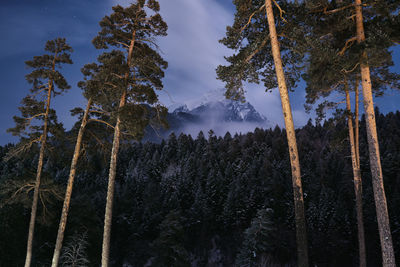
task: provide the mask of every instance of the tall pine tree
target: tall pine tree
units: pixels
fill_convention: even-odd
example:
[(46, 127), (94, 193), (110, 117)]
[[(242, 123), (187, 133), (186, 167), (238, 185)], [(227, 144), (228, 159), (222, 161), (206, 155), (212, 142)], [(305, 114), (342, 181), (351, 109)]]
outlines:
[[(103, 62), (101, 69), (101, 74), (104, 80), (104, 95), (93, 100), (105, 110), (109, 109), (113, 123), (114, 133), (110, 164), (103, 238), (102, 266), (108, 266), (109, 262), (111, 226), (112, 216), (112, 207), (116, 174), (117, 158), (120, 145), (121, 134), (125, 131), (135, 138), (140, 138), (143, 134), (144, 128), (154, 120), (161, 119), (166, 112), (165, 108), (158, 104), (158, 98), (154, 90), (163, 88), (161, 79), (164, 75), (163, 69), (167, 68), (167, 64), (157, 52), (158, 47), (155, 41), (155, 36), (166, 36), (167, 26), (158, 12), (160, 8), (158, 1), (154, 0), (139, 0), (125, 8), (118, 5), (113, 7), (113, 12), (110, 16), (106, 16), (100, 21), (101, 31), (92, 41), (97, 49), (107, 49), (111, 47), (119, 49), (104, 53), (99, 60)], [(147, 11), (153, 12), (148, 16)]]
[[(85, 110), (83, 112), (79, 129), (76, 140), (73, 156), (71, 163), (69, 176), (66, 190), (64, 200), (60, 221), (57, 236), (53, 257), (52, 262), (52, 267), (57, 267), (59, 262), (64, 234), (66, 226), (68, 214), (71, 198), (74, 181), (76, 174), (77, 166), (82, 146), (82, 142), (87, 124), (90, 118), (90, 112), (100, 112), (97, 110), (90, 110), (95, 107), (93, 107), (92, 102), (92, 98), (90, 97), (90, 92), (99, 88), (99, 79), (96, 75), (96, 64), (87, 64), (81, 70), (84, 75), (84, 81), (79, 82), (77, 86), (81, 87), (84, 92), (84, 96), (89, 96)], [(82, 113), (82, 110), (78, 109), (73, 110), (73, 113)]]
[(31, 147), (35, 143), (40, 143), (39, 157), (36, 176), (29, 227), (25, 267), (29, 267), (31, 264), (34, 232), (42, 172), (48, 134), (49, 132), (54, 136), (59, 135), (63, 130), (62, 126), (58, 123), (55, 111), (50, 108), (52, 97), (62, 93), (70, 87), (65, 79), (58, 69), (64, 64), (73, 64), (69, 53), (73, 51), (64, 38), (57, 38), (54, 40), (48, 41), (45, 46), (45, 50), (49, 53), (39, 56), (35, 56), (31, 61), (26, 61), (26, 65), (34, 70), (26, 76), (27, 81), (33, 86), (28, 96), (23, 99), (20, 109), (23, 117), (14, 117), (16, 124), (15, 128), (8, 129), (12, 134), (21, 137), (21, 141), (14, 154), (20, 153)]
[[(304, 77), (307, 82), (307, 102), (313, 103), (321, 96), (328, 96), (332, 91), (337, 90), (344, 92), (346, 96), (346, 106), (348, 117), (349, 135), (354, 175), (354, 181), (356, 200), (359, 238), (360, 266), (366, 266), (365, 243), (363, 239), (362, 198), (361, 176), (359, 169), (358, 99), (358, 83), (360, 70), (364, 94), (364, 105), (368, 119), (374, 117), (373, 103), (368, 112), (368, 107), (372, 102), (372, 89), (377, 96), (382, 95), (387, 87), (398, 88), (399, 75), (389, 71), (389, 67), (393, 65), (392, 57), (389, 48), (393, 43), (387, 32), (389, 32), (388, 27), (384, 27), (388, 11), (394, 6), (389, 3), (385, 4), (379, 2), (372, 4), (367, 4), (366, 30), (368, 38), (363, 44), (360, 40), (360, 34), (365, 38), (362, 18), (360, 24), (360, 14), (361, 3), (354, 3), (350, 1), (308, 1), (308, 6), (311, 10), (310, 15), (306, 21), (312, 27), (312, 34), (307, 36), (310, 49), (306, 73)], [(383, 252), (391, 250), (391, 238), (386, 234), (390, 233), (382, 177), (379, 178), (379, 150), (377, 146), (377, 136), (373, 134), (374, 123), (369, 119), (368, 127), (371, 167), (371, 171), (376, 174), (373, 180), (377, 212), (379, 224)], [(355, 129), (353, 133), (348, 81), (354, 83), (356, 103)], [(324, 102), (317, 110), (322, 111), (325, 103), (333, 107), (336, 103)], [(326, 71), (321, 71), (322, 66)], [(384, 261), (387, 256), (383, 255)]]
[[(261, 76), (267, 89), (271, 89), (277, 86), (279, 89), (286, 130), (292, 174), (292, 184), (294, 199), (298, 261), (299, 266), (308, 266), (308, 253), (303, 194), (299, 159), (294, 126), (288, 92), (288, 88), (293, 87), (298, 77), (297, 67), (298, 55), (287, 48), (290, 43), (290, 39), (284, 37), (297, 32), (295, 24), (287, 21), (282, 15), (285, 11), (281, 7), (291, 7), (284, 1), (273, 1), (280, 15), (275, 22), (272, 0), (259, 1), (235, 0), (236, 10), (234, 25), (227, 28), (227, 36), (220, 41), (231, 49), (239, 50), (237, 54), (227, 58), (230, 65), (217, 67), (218, 78), (226, 82), (226, 96), (239, 100), (244, 98), (244, 90), (241, 81), (259, 82)], [(282, 58), (285, 62), (285, 72), (283, 67)]]
[[(366, 122), (368, 142), (370, 162), (375, 201), (378, 223), (382, 253), (382, 262), (384, 267), (392, 267), (396, 266), (390, 226), (385, 192), (384, 190), (382, 168), (381, 163), (379, 146), (376, 126), (374, 106), (372, 94), (372, 87), (370, 69), (368, 62), (368, 56), (367, 51), (363, 49), (360, 60), (361, 78), (361, 82), (363, 90), (363, 96), (364, 108), (366, 116)], [(362, 46), (365, 42), (365, 37), (362, 4), (362, 0), (355, 0), (356, 23), (357, 43)]]

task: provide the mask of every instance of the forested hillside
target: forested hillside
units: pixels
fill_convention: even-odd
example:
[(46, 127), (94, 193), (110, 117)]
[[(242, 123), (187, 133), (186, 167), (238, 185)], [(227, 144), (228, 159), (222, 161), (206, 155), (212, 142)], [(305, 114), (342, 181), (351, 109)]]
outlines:
[[(34, 50), (25, 64), (29, 71), (24, 72), (28, 91), (13, 117), (15, 125), (7, 130), (19, 140), (0, 149), (0, 267), (17, 266), (103, 266), (215, 267), (220, 266), (266, 267), (283, 266), (309, 267), (314, 266), (372, 266), (395, 267), (400, 258), (400, 114), (396, 101), (387, 101), (400, 86), (398, 59), (400, 28), (400, 0), (363, 0), (233, 0), (229, 9), (227, 1), (207, 0), (175, 2), (152, 0), (136, 0), (123, 4), (113, 0), (111, 10), (101, 10), (101, 18), (94, 23), (88, 16), (95, 18), (93, 8), (82, 8), (82, 17), (73, 15), (65, 3), (62, 12), (49, 12), (54, 20), (47, 24), (64, 25), (51, 30), (47, 25), (41, 29), (48, 38), (43, 51)], [(20, 80), (7, 68), (29, 54), (18, 48), (19, 57), (8, 61), (3, 73), (14, 82), (5, 82), (6, 96), (21, 97)], [(64, 15), (79, 20), (79, 31), (86, 41), (64, 29), (68, 23), (59, 21)], [(201, 90), (214, 90), (223, 87), (224, 100), (207, 93), (209, 100), (196, 105)], [(77, 94), (59, 103), (59, 96), (77, 87), (81, 88), (84, 101)], [(56, 114), (67, 107), (77, 119), (65, 129), (63, 124), (72, 117)], [(82, 57), (91, 42), (97, 52), (90, 57)], [(379, 104), (386, 115), (381, 114), (374, 101), (379, 95), (387, 99)], [(283, 119), (281, 128), (267, 129), (279, 118)], [(29, 26), (19, 36), (21, 43), (26, 43)], [(195, 35), (183, 38), (182, 24)], [(166, 107), (167, 103), (184, 104), (173, 110)], [(10, 116), (14, 109), (5, 108), (2, 117)], [(262, 115), (249, 103), (249, 99), (263, 110)], [(194, 18), (205, 13), (215, 20)], [(202, 42), (206, 36), (212, 37), (215, 43)], [(2, 58), (8, 58), (11, 51), (4, 49)], [(68, 34), (68, 38), (52, 36), (56, 33)], [(305, 112), (316, 111), (307, 116), (299, 106), (304, 104)], [(20, 6), (11, 9), (25, 15)], [(174, 51), (163, 52), (172, 43)], [(303, 117), (302, 128), (294, 128)], [(218, 40), (223, 46), (213, 51)], [(81, 25), (92, 24), (87, 32)], [(6, 38), (10, 47), (17, 43)], [(14, 36), (14, 26), (7, 32)], [(173, 32), (168, 39), (169, 24)], [(187, 9), (188, 2), (196, 11)], [(199, 25), (208, 20), (209, 26)], [(219, 19), (224, 14), (229, 20)]]
[[(263, 266), (295, 266), (296, 250), (291, 174), (285, 131), (278, 127), (268, 130), (256, 129), (253, 133), (232, 136), (228, 133), (223, 137), (216, 137), (212, 132), (198, 135), (195, 139), (188, 135), (172, 136), (161, 144), (124, 142), (119, 153), (112, 229), (110, 262), (112, 266), (201, 266)], [(323, 125), (314, 126), (310, 123), (296, 131), (301, 165), (309, 242), (310, 266), (358, 266), (357, 226), (351, 162), (346, 120), (327, 120)], [(67, 265), (73, 259), (91, 266), (99, 266), (110, 149), (86, 146), (79, 161), (66, 234), (60, 262)], [(38, 146), (34, 146), (30, 153), (1, 162), (0, 229), (7, 229), (0, 232), (0, 266), (23, 266), (32, 190), (32, 178), (36, 168)], [(53, 252), (62, 202), (62, 195), (68, 179), (70, 159), (73, 152), (73, 142), (59, 142), (54, 138), (50, 138), (51, 149), (43, 167), (43, 181), (39, 195), (38, 222), (32, 261), (33, 266), (48, 266)], [(400, 260), (400, 164), (400, 112), (383, 115), (376, 110), (384, 179), (396, 258)], [(360, 123), (360, 153), (363, 184), (364, 218), (368, 266), (381, 266), (381, 255), (371, 181), (364, 116)], [(0, 155), (2, 159), (13, 145), (0, 148)]]

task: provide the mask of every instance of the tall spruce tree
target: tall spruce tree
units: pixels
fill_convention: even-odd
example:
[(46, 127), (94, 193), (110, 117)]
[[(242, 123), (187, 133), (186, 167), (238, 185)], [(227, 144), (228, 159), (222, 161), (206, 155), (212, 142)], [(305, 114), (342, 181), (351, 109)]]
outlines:
[[(92, 41), (97, 49), (106, 49), (113, 47), (119, 50), (104, 53), (98, 60), (103, 63), (100, 70), (104, 83), (103, 90), (108, 92), (94, 99), (95, 103), (110, 111), (114, 134), (110, 164), (104, 227), (102, 253), (102, 266), (108, 266), (109, 262), (111, 226), (112, 216), (112, 207), (116, 174), (117, 158), (120, 145), (121, 132), (127, 132), (136, 139), (141, 137), (146, 126), (152, 123), (152, 119), (161, 119), (167, 110), (158, 104), (158, 98), (154, 90), (163, 88), (161, 79), (164, 75), (163, 69), (167, 68), (167, 64), (157, 52), (158, 47), (155, 41), (155, 36), (166, 36), (167, 26), (159, 13), (160, 7), (157, 0), (139, 0), (125, 8), (119, 5), (113, 7), (113, 12), (110, 16), (106, 16), (100, 21), (101, 31)], [(147, 11), (151, 11), (151, 15), (147, 15)]]
[[(298, 77), (298, 54), (286, 48), (291, 47), (291, 38), (284, 38), (298, 33), (294, 16), (289, 21), (283, 18), (284, 8), (291, 9), (289, 12), (302, 7), (289, 5), (287, 1), (274, 1), (277, 11), (274, 16), (272, 0), (251, 1), (243, 0), (235, 0), (236, 10), (234, 25), (227, 28), (227, 36), (220, 41), (228, 47), (237, 50), (237, 54), (227, 58), (230, 66), (219, 66), (217, 70), (218, 78), (226, 82), (226, 97), (240, 100), (244, 98), (244, 92), (242, 81), (259, 83), (260, 77), (267, 89), (279, 88), (288, 144), (291, 167), (294, 202), (298, 262), (298, 266), (308, 266), (308, 253), (303, 194), (299, 159), (294, 126), (288, 92), (288, 88), (293, 87)], [(285, 64), (285, 71), (283, 67), (282, 58)], [(279, 16), (275, 18), (278, 12)]]
[(39, 157), (37, 168), (36, 176), (29, 227), (25, 267), (29, 267), (31, 264), (33, 245), (33, 241), (40, 186), (41, 178), (48, 134), (50, 133), (54, 136), (60, 135), (63, 131), (62, 125), (58, 123), (55, 111), (50, 108), (52, 97), (60, 94), (70, 88), (66, 80), (58, 70), (62, 64), (73, 64), (69, 54), (73, 50), (66, 42), (65, 38), (57, 38), (46, 43), (45, 50), (49, 53), (39, 56), (35, 56), (31, 61), (26, 61), (26, 65), (34, 70), (26, 76), (26, 80), (33, 86), (30, 90), (30, 94), (22, 100), (22, 106), (19, 108), (22, 114), (21, 118), (15, 115), (14, 120), (16, 124), (15, 128), (8, 129), (12, 134), (21, 137), (20, 145), (10, 154), (15, 155), (27, 150), (35, 143), (40, 143)]

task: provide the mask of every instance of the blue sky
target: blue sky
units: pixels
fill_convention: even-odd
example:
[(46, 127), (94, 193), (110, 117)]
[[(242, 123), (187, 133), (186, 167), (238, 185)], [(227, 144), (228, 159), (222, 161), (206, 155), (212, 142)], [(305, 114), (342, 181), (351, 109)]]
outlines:
[[(72, 57), (74, 64), (70, 66), (65, 66), (62, 71), (72, 87), (66, 94), (57, 97), (53, 103), (66, 129), (70, 128), (76, 119), (69, 115), (69, 110), (77, 106), (84, 106), (85, 102), (76, 84), (82, 78), (80, 69), (83, 65), (94, 61), (99, 53), (90, 42), (99, 30), (98, 23), (103, 16), (111, 12), (111, 7), (116, 4), (127, 5), (130, 0), (71, 0), (67, 1), (57, 0), (3, 0), (0, 9), (0, 33), (3, 37), (0, 43), (0, 145), (18, 140), (5, 131), (14, 125), (12, 115), (19, 115), (18, 107), (21, 100), (28, 92), (30, 88), (23, 77), (30, 71), (25, 67), (25, 61), (43, 53), (43, 48), (46, 41), (58, 37), (65, 37), (74, 50)], [(162, 54), (169, 64), (164, 81), (165, 91), (160, 93), (161, 102), (168, 106), (179, 103), (185, 103), (192, 107), (208, 91), (223, 88), (223, 84), (216, 80), (215, 68), (220, 64), (225, 64), (224, 57), (233, 53), (217, 42), (224, 36), (226, 26), (232, 24), (234, 11), (231, 0), (159, 0), (162, 14), (169, 27), (168, 36), (159, 40)], [(247, 85), (247, 100), (272, 122), (282, 125), (282, 119), (279, 95), (277, 90), (267, 94), (261, 85)], [(300, 84), (298, 88), (291, 96), (295, 125), (300, 126), (306, 123), (309, 117), (304, 111), (304, 84)], [(399, 92), (388, 92), (386, 96), (375, 101), (384, 113), (399, 109), (400, 97)], [(396, 48), (393, 53), (397, 71), (399, 71), (400, 57), (400, 49)]]

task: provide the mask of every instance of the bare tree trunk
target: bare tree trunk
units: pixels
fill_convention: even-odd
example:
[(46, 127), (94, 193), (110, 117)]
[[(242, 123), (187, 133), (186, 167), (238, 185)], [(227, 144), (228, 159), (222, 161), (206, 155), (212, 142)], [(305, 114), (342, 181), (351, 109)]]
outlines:
[[(120, 139), (120, 127), (121, 121), (119, 115), (118, 116), (117, 121), (115, 126), (113, 144), (111, 155), (110, 167), (109, 172), (109, 178), (107, 194), (106, 206), (104, 224), (103, 238), (102, 251), (102, 267), (107, 267), (109, 262), (110, 238), (111, 234), (112, 214), (112, 209), (114, 192), (116, 172), (118, 151), (119, 151)], [(126, 90), (122, 95), (119, 107), (121, 108), (125, 105), (126, 101)]]
[(356, 205), (357, 223), (358, 231), (359, 253), (359, 267), (366, 267), (366, 259), (365, 240), (363, 219), (362, 198), (362, 181), (361, 174), (357, 160), (355, 140), (354, 139), (354, 135), (352, 119), (351, 110), (350, 97), (347, 80), (345, 80), (346, 107), (347, 113), (349, 136), (351, 152), (352, 166), (353, 172), (354, 186), (356, 201)]
[(47, 97), (46, 108), (45, 114), (44, 121), (43, 133), (41, 137), (41, 145), (39, 155), (35, 185), (32, 205), (28, 236), (27, 246), (27, 250), (25, 263), (25, 267), (30, 267), (31, 263), (32, 255), (33, 241), (35, 225), (37, 210), (39, 194), (40, 187), (41, 177), (43, 166), (45, 148), (47, 139), (48, 125), (48, 119), (50, 107), (51, 99), (51, 95), (53, 88), (53, 82), (49, 81), (48, 93)]
[[(113, 145), (111, 155), (110, 167), (109, 172), (109, 179), (107, 195), (105, 216), (104, 223), (103, 239), (102, 250), (102, 267), (107, 267), (109, 263), (110, 238), (111, 234), (112, 212), (112, 207), (114, 191), (116, 172), (117, 160), (117, 156), (119, 148), (120, 140), (120, 115), (118, 115), (117, 120), (115, 127)], [(131, 61), (136, 38), (136, 31), (133, 31), (132, 37), (128, 51), (128, 55), (127, 62), (128, 66), (131, 67)], [(126, 100), (127, 90), (125, 90), (122, 95), (119, 105), (119, 109), (126, 105)], [(128, 71), (125, 75), (125, 80), (128, 84), (129, 73)]]
[(271, 42), (272, 51), (280, 95), (286, 130), (291, 165), (292, 177), (292, 182), (294, 199), (296, 230), (297, 251), (298, 257), (298, 267), (308, 267), (308, 253), (307, 238), (305, 217), (304, 210), (304, 205), (302, 185), (299, 160), (295, 132), (292, 115), (288, 92), (285, 79), (280, 52), (279, 43), (277, 36), (271, 0), (265, 0), (265, 4)]
[(78, 161), (80, 153), (82, 140), (84, 133), (88, 120), (88, 116), (92, 101), (93, 100), (89, 99), (87, 105), (81, 124), (78, 134), (74, 152), (71, 164), (70, 172), (67, 186), (59, 226), (55, 248), (52, 261), (52, 267), (57, 267), (58, 265), (65, 230), (67, 221), (68, 214), (72, 192), (74, 180), (76, 173), (76, 168)]
[[(366, 120), (368, 143), (369, 150), (370, 164), (376, 209), (382, 254), (383, 267), (395, 267), (395, 260), (392, 241), (386, 198), (384, 189), (382, 169), (380, 159), (380, 153), (377, 133), (373, 100), (371, 84), (370, 71), (368, 63), (368, 57), (366, 51), (363, 51), (360, 64), (364, 103), (364, 107), (366, 116)], [(363, 23), (362, 6), (361, 0), (355, 0), (357, 35), (357, 42), (361, 43), (365, 41), (365, 36)]]
[(359, 171), (360, 169), (360, 165), (359, 146), (359, 80), (357, 77), (355, 87), (355, 146), (356, 158)]
[[(47, 98), (45, 115), (44, 120), (43, 133), (41, 137), (41, 146), (39, 154), (39, 158), (36, 177), (34, 192), (32, 206), (29, 228), (27, 244), (27, 250), (25, 263), (25, 267), (30, 267), (31, 263), (32, 256), (33, 240), (35, 225), (37, 210), (41, 178), (42, 170), (43, 169), (44, 153), (47, 139), (48, 127), (48, 122), (50, 107), (51, 99), (51, 95), (53, 91), (53, 80), (49, 78), (48, 83), (48, 91)], [(57, 52), (55, 52), (54, 57), (52, 64), (52, 72), (55, 73), (55, 67), (57, 56)]]

